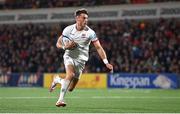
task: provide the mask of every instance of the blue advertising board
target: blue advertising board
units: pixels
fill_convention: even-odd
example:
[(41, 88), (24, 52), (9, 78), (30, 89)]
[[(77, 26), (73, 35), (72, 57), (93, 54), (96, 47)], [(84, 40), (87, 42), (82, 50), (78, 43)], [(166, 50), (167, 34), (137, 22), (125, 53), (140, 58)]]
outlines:
[(6, 74), (0, 75), (0, 86), (8, 86), (23, 87), (42, 87), (43, 85), (43, 74), (39, 73), (14, 73), (10, 74)]
[(169, 73), (161, 74), (145, 74), (123, 73), (116, 73), (112, 74), (108, 74), (107, 83), (108, 88), (162, 88), (164, 89), (177, 88), (177, 75), (175, 74), (167, 74)]

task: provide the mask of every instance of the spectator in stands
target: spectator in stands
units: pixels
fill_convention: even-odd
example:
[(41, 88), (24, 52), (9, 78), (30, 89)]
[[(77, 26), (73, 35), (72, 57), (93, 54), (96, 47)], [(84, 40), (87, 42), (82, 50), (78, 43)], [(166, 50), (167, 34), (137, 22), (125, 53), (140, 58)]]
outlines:
[(30, 9), (45, 8), (49, 8), (64, 7), (68, 7), (85, 6), (91, 6), (108, 5), (127, 4), (142, 4), (146, 3), (163, 2), (169, 2), (180, 1), (178, 0), (85, 0), (87, 1), (81, 0), (1, 0), (0, 3), (0, 9)]
[[(133, 20), (119, 21), (111, 21), (97, 22), (89, 23), (90, 27), (94, 29), (99, 37), (101, 38), (100, 41), (106, 52), (111, 63), (113, 63), (114, 68), (115, 72), (130, 72), (134, 73), (141, 72), (139, 73), (147, 72), (151, 73), (160, 72), (169, 72), (180, 73), (180, 38), (179, 19), (158, 19), (156, 20), (151, 20), (137, 21)], [(63, 65), (59, 65), (56, 63), (63, 63), (62, 58), (58, 61), (57, 56), (63, 57), (62, 56), (63, 53), (54, 46), (57, 38), (62, 31), (63, 26), (70, 23), (63, 23), (58, 27), (54, 24), (37, 24), (9, 25), (0, 25), (0, 65), (1, 71), (6, 72), (10, 71), (11, 72), (60, 72), (64, 71)], [(101, 61), (97, 60), (98, 56), (94, 48), (92, 46), (91, 50), (91, 54), (87, 65), (85, 71), (88, 72), (106, 72), (105, 68)]]

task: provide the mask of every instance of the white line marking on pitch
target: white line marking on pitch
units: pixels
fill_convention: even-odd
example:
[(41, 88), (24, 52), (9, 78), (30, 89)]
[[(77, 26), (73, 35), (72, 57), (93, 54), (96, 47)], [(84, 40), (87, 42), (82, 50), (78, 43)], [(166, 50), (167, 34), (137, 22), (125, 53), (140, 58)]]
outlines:
[[(169, 96), (161, 97), (153, 96), (139, 97), (131, 96), (133, 97), (128, 96), (130, 97), (127, 97), (123, 96), (125, 97), (121, 96), (106, 96), (108, 97), (103, 96), (99, 96), (85, 97), (79, 97), (73, 96), (75, 97), (68, 97), (66, 98), (73, 99), (88, 99), (86, 98), (95, 99), (180, 99), (180, 97), (172, 96), (173, 97)], [(0, 97), (0, 99), (53, 99), (58, 97)]]
[(119, 96), (106, 96), (108, 97), (100, 96), (95, 96), (91, 98), (98, 99), (109, 99), (107, 98), (112, 99), (180, 99), (180, 97), (168, 97), (170, 96), (164, 97), (158, 97), (154, 96), (153, 98), (153, 96), (149, 96), (148, 98), (148, 96), (144, 97), (138, 97), (134, 96), (130, 97), (132, 96), (127, 97), (123, 96), (125, 97)]

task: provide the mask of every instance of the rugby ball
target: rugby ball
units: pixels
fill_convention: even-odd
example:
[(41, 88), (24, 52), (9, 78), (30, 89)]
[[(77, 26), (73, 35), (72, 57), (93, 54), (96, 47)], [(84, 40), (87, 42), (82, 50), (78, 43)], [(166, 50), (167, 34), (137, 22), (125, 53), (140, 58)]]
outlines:
[(71, 39), (66, 37), (62, 37), (62, 45), (65, 46), (70, 42), (73, 41)]

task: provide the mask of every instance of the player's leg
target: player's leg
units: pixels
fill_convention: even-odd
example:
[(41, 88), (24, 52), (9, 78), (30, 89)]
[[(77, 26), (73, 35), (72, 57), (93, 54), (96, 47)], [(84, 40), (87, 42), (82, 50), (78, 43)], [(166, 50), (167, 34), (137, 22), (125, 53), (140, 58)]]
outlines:
[(65, 79), (62, 79), (61, 84), (61, 89), (60, 96), (56, 104), (56, 106), (66, 106), (66, 104), (64, 102), (64, 97), (66, 93), (68, 88), (72, 91), (75, 87), (78, 82), (78, 80), (79, 80), (85, 65), (85, 62), (79, 62), (67, 56), (64, 56), (64, 62), (66, 71), (66, 75)]
[(64, 102), (64, 98), (70, 83), (73, 78), (75, 74), (74, 66), (71, 64), (67, 65), (66, 66), (66, 76), (63, 80), (62, 78), (61, 84), (61, 87), (60, 94), (59, 98), (56, 104), (56, 106), (60, 107), (61, 106), (66, 106), (66, 103)]
[(76, 86), (79, 80), (78, 78), (73, 78), (69, 86), (68, 91), (72, 92)]
[(80, 78), (85, 65), (85, 62), (80, 62), (74, 61), (75, 67), (74, 66), (75, 70), (75, 75), (72, 80), (70, 84), (68, 89), (70, 92), (73, 91), (77, 84)]
[[(51, 85), (49, 89), (50, 93), (51, 92), (56, 88), (56, 86), (58, 83), (62, 85), (63, 80), (64, 79), (58, 76), (60, 75), (55, 75), (53, 78), (53, 80)], [(68, 91), (72, 92), (77, 84), (79, 80), (78, 78), (74, 77), (73, 78), (70, 83), (69, 86)]]

